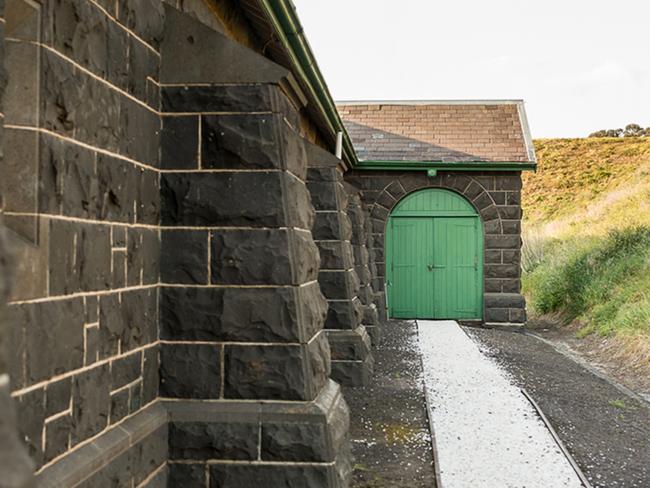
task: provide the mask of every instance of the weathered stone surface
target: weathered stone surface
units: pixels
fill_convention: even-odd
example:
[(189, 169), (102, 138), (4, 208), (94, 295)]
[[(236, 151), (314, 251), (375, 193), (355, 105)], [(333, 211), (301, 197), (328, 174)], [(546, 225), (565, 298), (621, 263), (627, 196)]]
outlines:
[[(165, 5), (165, 28), (160, 48), (162, 57), (161, 82), (167, 84), (209, 84), (213, 83), (232, 84), (277, 83), (288, 75), (287, 70), (252, 50), (230, 39), (210, 26), (204, 24), (198, 20), (177, 10), (171, 6)], [(215, 58), (221, 62), (215, 64)]]
[(307, 358), (307, 351), (305, 347), (299, 346), (255, 346), (225, 345), (225, 397), (231, 399), (267, 399), (290, 400), (309, 400), (309, 383), (311, 379), (306, 377), (303, 363)]
[(368, 356), (365, 361), (332, 360), (332, 379), (345, 386), (363, 386), (368, 382), (372, 374), (374, 362), (372, 356)]
[(374, 303), (363, 307), (363, 316), (362, 323), (367, 326), (370, 325), (376, 325), (379, 323), (379, 319), (378, 315), (377, 308)]
[(129, 414), (129, 389), (123, 389), (119, 391), (111, 394), (110, 399), (110, 423), (114, 424), (118, 422), (122, 419)]
[(164, 23), (164, 9), (162, 3), (156, 0), (119, 0), (118, 17), (118, 21), (130, 29), (144, 41), (155, 48), (158, 48), (163, 35)]
[(71, 423), (71, 417), (67, 415), (58, 417), (48, 422), (45, 427), (44, 463), (46, 463), (65, 452), (69, 449), (69, 438)]
[(305, 185), (294, 177), (284, 172), (247, 172), (243, 173), (162, 173), (163, 225), (229, 226), (280, 227), (295, 227), (309, 229), (313, 223), (313, 211)]
[(143, 405), (147, 405), (158, 397), (159, 379), (159, 350), (158, 346), (148, 348), (144, 352), (144, 359), (142, 377), (143, 377), (142, 386), (142, 401)]
[[(12, 362), (17, 371), (12, 376), (13, 388), (20, 388), (80, 368), (83, 364), (83, 300), (79, 298), (50, 302), (41, 302), (10, 306), (8, 310), (11, 323), (16, 324), (13, 328), (17, 335), (10, 352), (13, 356)], [(30, 326), (30, 334), (26, 333), (26, 326)], [(57, 343), (57, 348), (51, 345)]]
[(267, 486), (293, 488), (324, 488), (333, 486), (328, 468), (317, 466), (276, 466), (262, 465), (252, 466), (230, 465), (211, 465), (210, 470), (210, 488), (245, 486), (259, 486), (261, 482)]
[(202, 136), (202, 167), (207, 168), (228, 168), (233, 169), (244, 167), (251, 169), (286, 169), (301, 177), (306, 170), (304, 140), (286, 124), (280, 115), (271, 115), (206, 115), (201, 118)]
[(137, 352), (120, 358), (111, 362), (111, 390), (115, 390), (133, 382), (141, 376), (142, 354), (141, 352)]
[(217, 346), (200, 344), (162, 344), (160, 351), (160, 396), (171, 398), (191, 398), (202, 399), (219, 398), (221, 381), (221, 347)]
[(261, 460), (279, 461), (322, 462), (329, 462), (326, 432), (323, 425), (319, 423), (285, 422), (267, 423), (262, 424), (261, 441)]
[(326, 331), (328, 340), (332, 353), (332, 360), (353, 360), (364, 361), (370, 353), (371, 347), (370, 339), (366, 332), (365, 327), (361, 326), (353, 330), (330, 330)]
[(164, 112), (276, 112), (281, 113), (292, 121), (295, 117), (295, 111), (281, 102), (287, 99), (279, 85), (269, 84), (245, 85), (234, 85), (190, 86), (179, 87), (175, 86), (162, 87), (162, 108)]
[(487, 293), (484, 296), (484, 302), (486, 307), (491, 308), (525, 308), (525, 300), (522, 295), (513, 293), (501, 293), (497, 294)]
[(316, 212), (315, 221), (312, 233), (315, 240), (340, 240), (344, 241), (350, 239), (352, 234), (351, 225), (348, 218), (342, 212)]
[(295, 342), (308, 341), (314, 333), (304, 334), (306, 330), (318, 330), (322, 325), (322, 317), (326, 304), (322, 295), (317, 287), (309, 286), (298, 289), (278, 288), (245, 289), (197, 288), (172, 288), (162, 287), (161, 292), (161, 338), (167, 340), (207, 340), (245, 342), (249, 341), (264, 342)]
[(43, 426), (45, 417), (45, 400), (43, 388), (38, 388), (16, 398), (16, 409), (19, 435), (29, 456), (38, 467), (43, 464), (42, 439)]
[(357, 295), (360, 285), (358, 278), (354, 270), (334, 271), (330, 271), (322, 270), (318, 276), (318, 281), (321, 287), (323, 293), (327, 299), (349, 299)]
[(103, 430), (108, 424), (110, 401), (109, 387), (110, 383), (110, 374), (108, 364), (104, 364), (82, 373), (74, 377), (72, 385), (72, 420), (71, 445), (73, 446)]
[(105, 271), (110, 268), (110, 230), (107, 226), (84, 224), (58, 220), (50, 220), (49, 238), (51, 245), (50, 252), (49, 275), (50, 291), (51, 295), (61, 295), (84, 291), (104, 290), (110, 286), (112, 279), (111, 275)]
[(187, 463), (168, 463), (169, 472), (168, 475), (169, 487), (205, 488), (207, 480), (206, 478), (207, 472), (205, 464), (195, 463), (185, 464)]
[(46, 388), (46, 406), (45, 413), (47, 417), (57, 414), (69, 408), (71, 397), (71, 378), (68, 377), (48, 384)]
[(328, 310), (325, 325), (325, 329), (355, 329), (361, 321), (362, 312), (361, 305), (358, 300), (350, 299), (344, 300), (328, 301)]
[(208, 284), (208, 231), (174, 230), (162, 230), (161, 235), (161, 281), (165, 283), (192, 284)]
[(120, 106), (119, 127), (119, 149), (120, 153), (144, 164), (155, 167), (159, 167), (159, 154), (161, 127), (160, 117), (150, 109), (131, 100), (123, 99)]
[(167, 116), (162, 118), (161, 153), (161, 168), (166, 169), (198, 169), (199, 143), (199, 120), (198, 116)]
[(313, 205), (317, 211), (335, 211), (345, 209), (343, 191), (339, 182), (330, 182), (310, 181), (308, 180), (307, 184)]
[(509, 310), (506, 308), (486, 308), (484, 318), (485, 322), (509, 322)]
[(157, 313), (158, 309), (157, 294), (154, 288), (135, 290), (121, 293), (121, 303), (119, 293), (100, 296), (99, 332), (100, 338), (99, 358), (104, 359), (117, 354), (119, 342), (123, 353), (150, 343), (155, 340), (157, 332)]
[(333, 270), (345, 270), (349, 269), (353, 266), (354, 262), (352, 251), (352, 247), (348, 241), (317, 241), (316, 243), (319, 249), (321, 264), (320, 269)]
[(309, 233), (293, 230), (280, 229), (276, 230), (225, 230), (213, 231), (211, 238), (211, 250), (212, 284), (256, 285), (261, 284), (284, 285), (298, 285), (315, 279), (319, 264), (318, 250)]
[(225, 422), (221, 423), (186, 422), (174, 422), (170, 424), (169, 431), (170, 459), (175, 460), (205, 460), (209, 459), (232, 460), (253, 460), (257, 458), (259, 428), (256, 423)]

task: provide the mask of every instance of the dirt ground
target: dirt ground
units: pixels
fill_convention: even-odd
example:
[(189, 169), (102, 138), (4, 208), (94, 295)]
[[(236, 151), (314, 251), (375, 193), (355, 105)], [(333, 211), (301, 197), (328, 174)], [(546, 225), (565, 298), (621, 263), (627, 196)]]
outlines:
[(523, 388), (535, 399), (582, 470), (595, 488), (650, 488), (650, 406), (645, 402), (627, 394), (612, 383), (596, 375), (568, 356), (559, 352), (551, 345), (529, 334), (485, 329), (466, 329), (467, 333), (478, 343), (484, 353), (494, 358), (512, 375), (519, 386)]
[(345, 395), (351, 411), (351, 436), (355, 458), (354, 483), (355, 488), (429, 488), (436, 487), (430, 436), (422, 378), (422, 370), (417, 338), (417, 330), (414, 323), (393, 321), (382, 326), (382, 336), (379, 348), (374, 350), (375, 372), (369, 385), (361, 388), (345, 388)]
[(578, 325), (561, 326), (550, 320), (539, 320), (529, 323), (527, 327), (535, 334), (554, 343), (556, 347), (586, 362), (592, 367), (637, 393), (650, 401), (650, 352), (646, 343), (641, 343), (632, 339), (627, 341), (622, 338), (614, 337), (604, 337), (594, 334), (581, 338), (576, 337)]

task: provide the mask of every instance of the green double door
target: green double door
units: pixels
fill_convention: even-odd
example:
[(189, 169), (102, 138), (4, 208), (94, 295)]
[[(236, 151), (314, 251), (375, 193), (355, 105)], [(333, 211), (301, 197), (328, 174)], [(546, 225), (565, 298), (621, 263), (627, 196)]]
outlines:
[(390, 316), (396, 318), (463, 319), (482, 319), (482, 232), (479, 216), (469, 214), (475, 211), (470, 207), (460, 212), (456, 210), (448, 211), (432, 210), (415, 212), (402, 208), (389, 218), (386, 239), (387, 291)]

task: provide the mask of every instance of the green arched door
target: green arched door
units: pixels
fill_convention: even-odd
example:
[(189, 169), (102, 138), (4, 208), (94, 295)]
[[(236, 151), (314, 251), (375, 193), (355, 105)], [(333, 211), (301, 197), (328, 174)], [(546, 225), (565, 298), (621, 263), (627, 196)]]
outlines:
[(398, 203), (391, 213), (386, 230), (386, 289), (390, 316), (396, 318), (466, 319), (482, 319), (483, 236), (480, 219), (475, 209), (461, 196), (450, 191), (439, 189), (428, 189), (413, 193)]

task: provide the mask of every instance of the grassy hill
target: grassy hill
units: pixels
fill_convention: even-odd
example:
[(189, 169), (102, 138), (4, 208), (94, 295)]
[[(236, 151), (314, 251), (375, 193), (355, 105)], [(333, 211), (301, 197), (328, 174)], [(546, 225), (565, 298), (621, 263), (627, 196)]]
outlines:
[(524, 223), (523, 287), (529, 303), (532, 318), (548, 317), (576, 328), (578, 337), (601, 336), (615, 339), (622, 347), (635, 349), (635, 356), (650, 369), (650, 138), (593, 139), (539, 140), (535, 142), (539, 165), (538, 173), (525, 174), (523, 195)]

